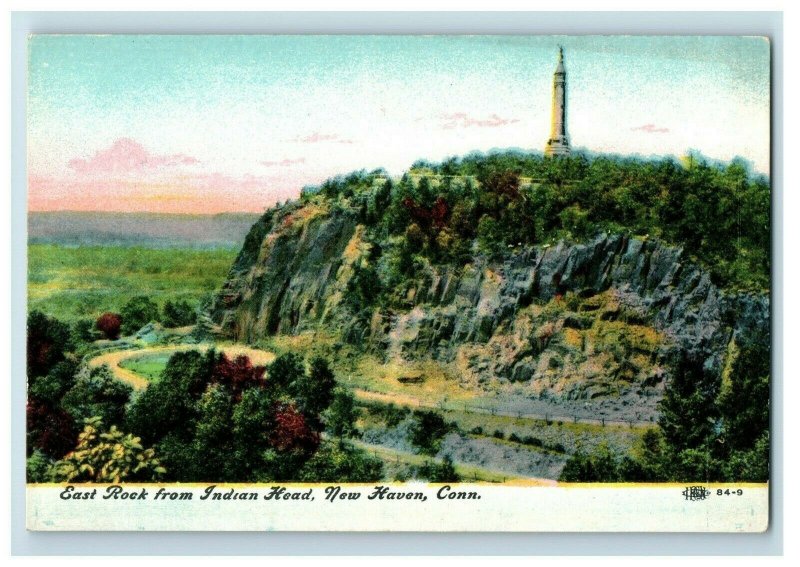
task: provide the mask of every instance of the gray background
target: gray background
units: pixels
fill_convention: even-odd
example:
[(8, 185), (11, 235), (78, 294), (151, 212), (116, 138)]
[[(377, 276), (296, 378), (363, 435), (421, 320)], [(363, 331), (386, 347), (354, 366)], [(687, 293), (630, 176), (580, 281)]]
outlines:
[[(11, 464), (11, 553), (17, 555), (255, 555), (261, 554), (388, 555), (565, 555), (708, 555), (781, 554), (783, 549), (783, 317), (782, 262), (783, 142), (783, 21), (782, 12), (630, 12), (380, 13), (82, 12), (14, 12), (11, 18), (12, 91), (11, 96), (11, 181), (12, 307), (11, 412), (12, 421)], [(772, 197), (773, 255), (772, 299), (773, 319), (772, 429), (773, 449), (770, 513), (770, 528), (765, 534), (662, 534), (414, 533), (200, 533), (28, 532), (25, 528), (25, 429), (26, 211), (26, 38), (29, 33), (208, 33), (493, 34), (758, 35), (772, 38)]]

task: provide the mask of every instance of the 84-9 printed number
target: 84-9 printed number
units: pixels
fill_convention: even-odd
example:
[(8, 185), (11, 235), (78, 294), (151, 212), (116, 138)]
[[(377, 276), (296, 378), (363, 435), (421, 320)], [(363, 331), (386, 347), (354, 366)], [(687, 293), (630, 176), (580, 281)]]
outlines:
[(730, 489), (721, 489), (721, 488), (716, 490), (716, 495), (721, 496), (725, 495), (729, 495), (742, 496), (743, 494), (743, 489), (732, 490)]

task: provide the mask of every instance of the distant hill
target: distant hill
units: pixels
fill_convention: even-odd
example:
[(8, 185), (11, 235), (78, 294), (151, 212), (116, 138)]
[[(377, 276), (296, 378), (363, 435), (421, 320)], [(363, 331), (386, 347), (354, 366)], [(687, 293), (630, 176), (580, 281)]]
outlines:
[(249, 229), (260, 216), (256, 214), (240, 213), (228, 213), (213, 215), (187, 215), (143, 213), (68, 212), (30, 212), (28, 219), (29, 244), (41, 243), (71, 246), (92, 245), (141, 246), (153, 248), (240, 248)]

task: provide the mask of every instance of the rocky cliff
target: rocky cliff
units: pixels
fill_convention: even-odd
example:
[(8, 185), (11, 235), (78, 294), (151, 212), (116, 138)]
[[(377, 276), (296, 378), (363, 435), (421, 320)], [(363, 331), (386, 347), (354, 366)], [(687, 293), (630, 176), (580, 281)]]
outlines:
[(343, 302), (355, 264), (369, 261), (370, 247), (354, 214), (346, 209), (332, 209), (328, 206), (291, 204), (269, 212), (253, 226), (246, 242), (212, 308), (212, 317), (230, 337), (248, 342), (273, 334), (297, 334), (321, 328), (390, 360), (432, 359), (456, 368), (464, 386), (488, 389), (513, 384), (534, 398), (543, 397), (583, 400), (615, 396), (657, 396), (669, 374), (669, 357), (677, 349), (700, 354), (709, 368), (722, 369), (732, 338), (768, 336), (769, 306), (767, 295), (727, 293), (713, 285), (707, 273), (690, 260), (682, 250), (657, 241), (617, 235), (601, 235), (587, 243), (515, 248), (501, 261), (491, 261), (477, 253), (466, 267), (426, 265), (402, 290), (401, 304), (366, 306), (361, 310)]

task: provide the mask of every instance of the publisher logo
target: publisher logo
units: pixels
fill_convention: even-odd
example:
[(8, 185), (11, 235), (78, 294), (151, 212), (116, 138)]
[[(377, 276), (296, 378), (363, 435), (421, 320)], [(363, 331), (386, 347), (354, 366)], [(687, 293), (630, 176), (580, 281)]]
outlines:
[(687, 501), (701, 501), (705, 499), (712, 493), (703, 486), (689, 486), (684, 489), (682, 493)]

